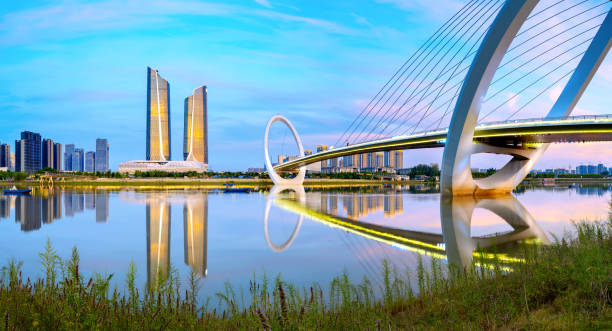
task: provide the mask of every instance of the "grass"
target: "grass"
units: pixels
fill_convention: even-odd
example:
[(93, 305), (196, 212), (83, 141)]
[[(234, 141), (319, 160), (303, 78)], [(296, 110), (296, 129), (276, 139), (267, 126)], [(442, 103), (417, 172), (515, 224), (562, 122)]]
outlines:
[[(141, 330), (164, 329), (189, 329), (312, 330), (316, 329), (345, 330), (361, 329), (378, 330), (401, 329), (445, 330), (450, 329), (541, 329), (545, 330), (612, 329), (612, 218), (606, 222), (576, 224), (575, 233), (558, 240), (551, 246), (524, 245), (521, 253), (527, 262), (513, 265), (514, 272), (508, 273), (496, 262), (488, 268), (471, 267), (463, 269), (444, 266), (435, 260), (427, 267), (420, 261), (415, 275), (400, 274), (385, 261), (381, 268), (383, 281), (379, 288), (367, 279), (353, 284), (345, 272), (334, 278), (326, 292), (317, 284), (307, 287), (297, 287), (279, 278), (255, 277), (250, 281), (248, 299), (227, 283), (223, 291), (203, 302), (197, 302), (200, 279), (193, 271), (182, 286), (180, 278), (172, 268), (167, 274), (160, 273), (155, 284), (149, 284), (141, 293), (135, 285), (137, 271), (134, 264), (130, 264), (124, 292), (109, 290), (111, 275), (96, 274), (88, 280), (79, 273), (79, 256), (75, 247), (70, 258), (62, 261), (49, 242), (40, 256), (43, 277), (34, 281), (22, 278), (19, 262), (12, 260), (3, 268), (0, 286), (0, 330), (45, 329), (132, 329)], [(414, 275), (417, 286), (413, 289), (409, 280)]]

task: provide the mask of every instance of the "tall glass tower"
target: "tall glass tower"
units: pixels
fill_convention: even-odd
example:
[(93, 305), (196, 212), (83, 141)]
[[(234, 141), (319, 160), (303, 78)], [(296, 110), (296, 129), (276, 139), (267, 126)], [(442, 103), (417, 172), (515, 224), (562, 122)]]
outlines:
[(208, 150), (207, 127), (207, 86), (202, 86), (195, 89), (192, 96), (185, 98), (184, 105), (184, 142), (183, 146), (184, 159), (188, 161), (198, 161), (208, 164)]
[(170, 121), (170, 90), (169, 83), (159, 75), (157, 70), (147, 67), (147, 125), (146, 148), (146, 160), (165, 161), (170, 160), (171, 150)]
[(108, 139), (98, 138), (96, 139), (95, 162), (95, 171), (104, 172), (109, 171), (109, 150)]

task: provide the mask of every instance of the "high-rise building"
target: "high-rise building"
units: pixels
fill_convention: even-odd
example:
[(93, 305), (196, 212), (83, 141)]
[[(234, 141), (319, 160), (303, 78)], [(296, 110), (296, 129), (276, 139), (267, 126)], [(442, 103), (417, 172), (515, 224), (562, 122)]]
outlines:
[(42, 142), (42, 168), (53, 168), (54, 154), (54, 144), (53, 140), (49, 139), (43, 139)]
[(84, 150), (81, 148), (75, 148), (73, 153), (72, 154), (72, 171), (84, 171)]
[(11, 167), (11, 156), (10, 145), (8, 144), (0, 144), (0, 167), (5, 167), (10, 169)]
[(109, 147), (107, 139), (97, 138), (96, 140), (95, 163), (94, 167), (96, 172), (105, 172), (109, 170)]
[(72, 159), (74, 152), (75, 148), (75, 144), (66, 144), (65, 146), (64, 161), (64, 170), (67, 171), (73, 171)]
[(85, 171), (88, 172), (95, 172), (95, 165), (96, 157), (96, 153), (92, 151), (88, 151), (90, 152), (86, 152), (85, 157)]
[(22, 171), (30, 173), (36, 172), (36, 171), (41, 169), (42, 162), (41, 161), (41, 138), (40, 134), (28, 131), (21, 132), (21, 140), (15, 141), (16, 167), (16, 171)]
[(196, 161), (208, 164), (208, 147), (207, 124), (207, 89), (205, 85), (194, 89), (192, 96), (185, 98), (184, 103), (184, 142), (183, 146), (184, 160), (191, 161)]
[[(321, 152), (329, 150), (328, 149), (328, 145), (317, 145), (316, 149), (317, 153)], [(325, 160), (321, 161), (321, 169), (329, 167), (329, 162), (328, 160)]]
[(52, 168), (58, 171), (62, 171), (62, 145), (59, 143), (54, 143), (53, 148), (54, 152), (53, 153), (53, 166)]
[(171, 154), (170, 115), (170, 88), (168, 82), (159, 75), (157, 70), (147, 67), (147, 123), (146, 146), (146, 160), (166, 161), (170, 159)]
[(384, 154), (384, 167), (392, 168), (397, 170), (403, 168), (403, 150), (394, 150), (390, 151), (385, 151)]

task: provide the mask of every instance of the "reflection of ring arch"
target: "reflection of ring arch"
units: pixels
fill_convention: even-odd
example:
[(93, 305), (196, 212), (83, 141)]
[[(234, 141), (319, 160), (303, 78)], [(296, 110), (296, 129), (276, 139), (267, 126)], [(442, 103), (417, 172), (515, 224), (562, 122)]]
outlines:
[(277, 197), (276, 196), (286, 190), (290, 190), (295, 192), (297, 196), (298, 201), (302, 203), (305, 202), (305, 192), (303, 186), (283, 186), (275, 185), (270, 191), (267, 198), (264, 217), (264, 233), (265, 239), (269, 247), (275, 252), (281, 252), (290, 247), (297, 236), (299, 232), (304, 216), (300, 214), (296, 225), (290, 237), (285, 243), (281, 245), (277, 245), (273, 243), (270, 239), (268, 229), (268, 223), (270, 210), (273, 202)]
[(300, 157), (304, 155), (303, 145), (297, 132), (293, 125), (284, 117), (280, 115), (274, 115), (269, 121), (265, 129), (264, 148), (266, 170), (274, 184), (291, 185), (301, 185), (304, 180), (306, 168), (301, 166), (298, 173), (293, 179), (287, 179), (283, 178), (273, 169), (272, 162), (270, 161), (268, 144), (269, 136), (269, 131), (272, 124), (278, 121), (283, 122), (291, 131), (295, 141), (298, 146)]
[[(539, 1), (531, 0), (512, 0), (505, 3), (487, 33), (471, 65), (456, 103), (449, 128), (442, 162), (441, 193), (453, 195), (469, 195), (492, 192), (509, 192), (523, 180), (547, 148), (548, 144), (532, 150), (498, 147), (473, 143), (474, 131), (477, 123), (481, 105), (481, 100), (485, 97), (490, 84), (500, 63), (521, 27)], [(570, 114), (612, 45), (612, 12), (609, 12), (559, 97), (547, 115), (547, 118), (566, 117)], [(513, 155), (512, 159), (496, 173), (484, 179), (476, 180), (472, 177), (470, 160), (472, 153), (496, 153)]]

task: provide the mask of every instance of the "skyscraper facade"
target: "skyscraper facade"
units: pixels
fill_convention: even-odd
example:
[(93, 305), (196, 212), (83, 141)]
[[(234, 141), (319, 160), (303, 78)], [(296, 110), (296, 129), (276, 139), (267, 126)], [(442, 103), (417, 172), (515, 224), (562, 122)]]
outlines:
[(164, 161), (170, 160), (171, 152), (170, 120), (170, 88), (168, 82), (159, 75), (157, 70), (147, 67), (147, 123), (146, 146), (146, 159)]
[(10, 145), (6, 144), (0, 144), (0, 167), (5, 167), (10, 169), (11, 167), (11, 156)]
[(22, 171), (24, 172), (33, 173), (40, 169), (42, 164), (41, 159), (41, 138), (40, 134), (28, 131), (21, 132), (21, 140), (15, 141), (16, 167), (16, 171)]
[(54, 144), (53, 140), (49, 139), (43, 139), (42, 142), (42, 168), (53, 168), (54, 150)]
[(67, 171), (73, 171), (72, 160), (73, 155), (74, 153), (75, 145), (73, 144), (66, 144), (65, 146), (64, 161), (64, 170)]
[(53, 146), (54, 153), (53, 154), (53, 169), (60, 171), (62, 170), (62, 145), (59, 143), (54, 143)]
[(72, 170), (75, 171), (84, 171), (84, 150), (81, 148), (75, 148), (74, 152), (72, 155)]
[(105, 172), (109, 170), (109, 147), (107, 139), (97, 138), (96, 140), (95, 163), (95, 171), (100, 172)]
[(95, 152), (90, 151), (85, 153), (85, 171), (88, 172), (95, 172), (95, 166), (96, 156)]
[(183, 146), (184, 160), (202, 162), (208, 164), (208, 150), (207, 127), (207, 90), (206, 86), (202, 86), (193, 90), (193, 95), (184, 99), (184, 142)]

